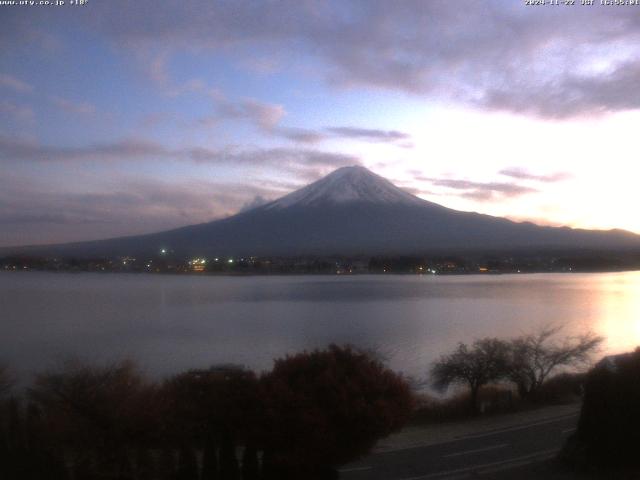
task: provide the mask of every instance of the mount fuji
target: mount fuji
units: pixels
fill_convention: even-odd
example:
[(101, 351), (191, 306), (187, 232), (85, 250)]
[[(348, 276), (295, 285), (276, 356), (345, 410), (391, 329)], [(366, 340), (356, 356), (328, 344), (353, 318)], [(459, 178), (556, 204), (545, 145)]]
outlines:
[(164, 249), (169, 249), (181, 256), (253, 256), (414, 254), (436, 251), (506, 250), (589, 249), (617, 250), (640, 247), (640, 236), (621, 230), (602, 231), (540, 226), (527, 222), (520, 223), (505, 219), (476, 213), (456, 211), (417, 197), (397, 187), (387, 180), (360, 166), (339, 168), (320, 180), (269, 203), (220, 220), (147, 235), (42, 247), (32, 247), (28, 250), (49, 254), (82, 256), (153, 255)]

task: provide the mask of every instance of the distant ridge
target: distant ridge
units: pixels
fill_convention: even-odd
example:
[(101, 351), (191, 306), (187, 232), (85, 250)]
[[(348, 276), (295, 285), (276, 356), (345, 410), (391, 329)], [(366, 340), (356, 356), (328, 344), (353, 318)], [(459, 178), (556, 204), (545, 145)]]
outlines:
[(420, 254), (436, 251), (504, 250), (587, 249), (616, 250), (640, 248), (640, 236), (621, 230), (602, 231), (540, 226), (528, 222), (520, 223), (497, 217), (453, 210), (417, 197), (397, 187), (386, 179), (360, 166), (342, 167), (313, 183), (269, 203), (224, 219), (152, 234), (95, 241), (37, 247), (0, 248), (0, 254), (24, 253), (81, 257), (98, 256), (155, 255), (163, 248), (185, 256), (252, 256)]

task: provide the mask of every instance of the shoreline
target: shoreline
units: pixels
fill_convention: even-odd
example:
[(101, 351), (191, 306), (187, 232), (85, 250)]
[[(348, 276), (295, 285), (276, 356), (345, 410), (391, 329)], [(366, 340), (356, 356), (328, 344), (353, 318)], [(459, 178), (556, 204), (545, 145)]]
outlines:
[(552, 274), (597, 274), (639, 272), (640, 267), (632, 267), (634, 268), (579, 270), (543, 270), (515, 272), (511, 271), (481, 272), (449, 272), (427, 273), (397, 272), (362, 272), (342, 273), (320, 272), (193, 272), (177, 272), (165, 271), (161, 272), (125, 270), (85, 270), (63, 269), (48, 269), (28, 268), (18, 269), (0, 268), (0, 272), (13, 273), (17, 274), (33, 272), (46, 273), (64, 273), (81, 274), (85, 273), (102, 274), (121, 274), (198, 277), (288, 277), (299, 276), (344, 277), (382, 276), (423, 277), (452, 277), (469, 276), (484, 277), (513, 275), (514, 276)]

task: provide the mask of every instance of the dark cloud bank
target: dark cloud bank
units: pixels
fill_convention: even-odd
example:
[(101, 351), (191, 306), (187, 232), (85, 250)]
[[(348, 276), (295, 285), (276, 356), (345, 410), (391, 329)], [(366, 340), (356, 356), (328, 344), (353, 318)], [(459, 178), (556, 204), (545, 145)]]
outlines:
[[(556, 119), (640, 108), (640, 97), (635, 89), (640, 79), (640, 17), (635, 8), (605, 6), (553, 8), (526, 7), (522, 1), (498, 0), (489, 2), (436, 0), (321, 2), (286, 0), (274, 2), (196, 0), (158, 4), (155, 0), (124, 0), (117, 2), (99, 2), (81, 12), (51, 11), (44, 9), (8, 9), (0, 39), (31, 38), (39, 27), (82, 22), (124, 49), (142, 51), (161, 51), (168, 56), (179, 50), (232, 52), (240, 65), (260, 60), (258, 52), (286, 52), (290, 62), (311, 57), (325, 64), (321, 74), (326, 81), (339, 87), (361, 86), (386, 89), (452, 100), (486, 109), (501, 110)], [(252, 115), (251, 109), (261, 106), (244, 105), (244, 109), (228, 111), (231, 116)], [(16, 88), (26, 88), (14, 79), (2, 77), (2, 82)], [(263, 112), (265, 125), (274, 119), (278, 112)]]

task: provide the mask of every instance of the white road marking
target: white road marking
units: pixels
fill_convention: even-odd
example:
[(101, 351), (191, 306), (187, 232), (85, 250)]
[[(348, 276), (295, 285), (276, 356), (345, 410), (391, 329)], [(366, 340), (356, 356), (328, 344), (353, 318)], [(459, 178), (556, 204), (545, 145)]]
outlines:
[(445, 455), (444, 454), (443, 458), (450, 457), (454, 457), (477, 453), (506, 447), (509, 445), (507, 444), (499, 444), (501, 445), (496, 445), (482, 448), (464, 451)]
[[(455, 441), (473, 439), (496, 435), (507, 432), (530, 428), (530, 427), (542, 425), (559, 422), (578, 415), (578, 413), (568, 415), (551, 419), (527, 424), (518, 425), (488, 432), (481, 433), (461, 436), (452, 441)], [(447, 441), (442, 443), (448, 443)]]
[(561, 434), (564, 434), (572, 432), (576, 430), (575, 426), (574, 428), (568, 428), (561, 431)]
[(480, 438), (497, 435), (502, 433), (524, 429), (531, 427), (559, 422), (579, 415), (579, 412), (565, 415), (527, 424), (521, 424), (483, 432), (474, 434), (463, 435), (457, 436), (451, 440), (447, 440), (435, 443), (429, 442), (423, 443), (417, 442), (408, 446), (392, 447), (387, 446), (382, 450), (378, 451), (374, 451), (374, 454), (384, 454), (390, 452), (404, 451), (457, 442), (463, 440)]
[(492, 468), (497, 471), (502, 466), (512, 466), (512, 464), (525, 464), (538, 458), (541, 460), (545, 458), (550, 457), (557, 453), (557, 449), (550, 449), (552, 450), (547, 450), (535, 452), (534, 453), (505, 460), (493, 462), (447, 471), (434, 473), (421, 476), (410, 477), (406, 477), (400, 480), (427, 480), (435, 478), (450, 476), (458, 474), (472, 473), (482, 469), (490, 469)]

